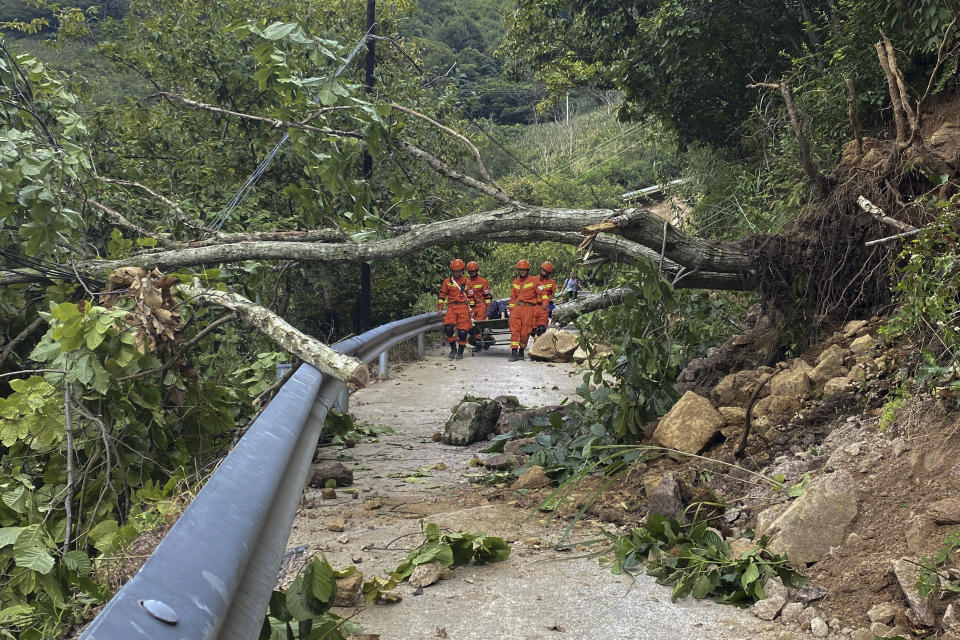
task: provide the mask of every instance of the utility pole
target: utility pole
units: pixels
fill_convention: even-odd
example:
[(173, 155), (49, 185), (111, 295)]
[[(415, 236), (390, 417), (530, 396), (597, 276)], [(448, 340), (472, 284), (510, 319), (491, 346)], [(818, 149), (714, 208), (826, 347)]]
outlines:
[[(367, 262), (361, 262), (361, 287), (359, 305), (359, 317), (360, 331), (366, 331), (372, 329), (371, 298), (371, 265)], [(372, 93), (374, 84), (375, 50), (375, 39), (371, 37), (367, 41), (367, 53), (365, 63), (365, 90), (367, 94)], [(367, 33), (372, 37), (375, 33), (375, 0), (367, 0), (366, 7), (366, 25)], [(363, 158), (363, 178), (368, 181), (372, 178), (373, 172), (372, 157), (365, 150)]]

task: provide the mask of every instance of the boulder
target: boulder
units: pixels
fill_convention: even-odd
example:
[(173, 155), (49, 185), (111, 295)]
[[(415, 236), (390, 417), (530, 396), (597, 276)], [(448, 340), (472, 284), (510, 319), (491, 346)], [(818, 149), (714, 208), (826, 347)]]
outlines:
[(337, 589), (334, 604), (334, 606), (343, 607), (352, 607), (356, 602), (361, 592), (363, 581), (363, 572), (356, 571), (348, 576), (335, 579)]
[(891, 622), (899, 611), (900, 607), (892, 602), (887, 602), (874, 605), (867, 613), (868, 619), (872, 622), (878, 622), (886, 624)]
[(510, 453), (502, 453), (488, 458), (483, 462), (483, 466), (488, 469), (502, 471), (512, 469), (522, 464), (522, 458), (516, 454)]
[(792, 364), (791, 367), (775, 375), (768, 384), (770, 396), (778, 395), (791, 397), (801, 400), (809, 398), (811, 385), (808, 373), (813, 370), (802, 360), (795, 360), (794, 362), (803, 364)]
[[(744, 406), (749, 400), (755, 386), (759, 381), (759, 375), (757, 371), (751, 370), (745, 370), (736, 373), (730, 374), (721, 379), (711, 392), (711, 398), (720, 406)], [(765, 388), (760, 393), (761, 397), (769, 391)]]
[(849, 339), (853, 337), (863, 328), (867, 325), (867, 320), (853, 320), (846, 323), (842, 330), (842, 336)]
[(838, 377), (840, 376), (829, 379), (823, 384), (823, 394), (825, 398), (836, 394), (845, 392), (851, 389), (854, 385), (854, 381), (847, 377)]
[(724, 420), (709, 401), (689, 390), (681, 398), (660, 421), (653, 435), (654, 439), (663, 446), (696, 455), (713, 439), (724, 425)]
[(934, 502), (928, 506), (928, 512), (936, 524), (941, 525), (951, 525), (960, 524), (960, 498), (956, 497), (950, 497)]
[(529, 355), (532, 360), (560, 362), (570, 362), (577, 347), (577, 338), (575, 334), (555, 328), (548, 328), (545, 333), (537, 338), (529, 350)]
[(508, 441), (504, 446), (504, 453), (523, 455), (524, 453), (521, 449), (524, 445), (537, 442), (535, 437), (528, 437), (526, 438), (520, 438)]
[(578, 346), (574, 352), (572, 358), (574, 362), (580, 363), (597, 360), (604, 358), (613, 354), (613, 351), (607, 347), (602, 345), (591, 345), (593, 351), (592, 356), (585, 350)]
[(855, 339), (850, 346), (850, 351), (857, 356), (865, 355), (873, 346), (876, 340), (871, 335), (865, 334)]
[(812, 480), (805, 492), (790, 505), (772, 524), (768, 532), (773, 534), (769, 547), (772, 552), (787, 554), (790, 564), (800, 566), (820, 560), (830, 552), (830, 547), (841, 547), (858, 512), (859, 487), (847, 471), (838, 471)]
[(800, 400), (796, 397), (788, 395), (771, 395), (756, 402), (752, 409), (752, 417), (757, 418), (765, 416), (769, 416), (772, 418), (791, 416), (797, 412), (801, 405)]
[(783, 596), (776, 595), (757, 601), (753, 606), (753, 611), (756, 616), (763, 620), (773, 620), (785, 605), (785, 600)]
[(847, 371), (844, 366), (843, 350), (833, 344), (831, 348), (823, 352), (818, 360), (818, 364), (808, 373), (809, 378), (814, 385), (821, 385), (830, 379), (846, 375)]
[(746, 412), (745, 408), (721, 406), (717, 410), (723, 418), (727, 426), (735, 427), (745, 425)]
[(514, 489), (537, 489), (549, 485), (551, 481), (545, 474), (543, 468), (539, 466), (533, 466), (528, 469), (522, 474), (518, 478), (511, 487)]
[(486, 439), (488, 435), (494, 433), (502, 410), (502, 405), (494, 400), (465, 397), (454, 409), (450, 418), (446, 423), (443, 436), (443, 442), (452, 445), (463, 446)]
[(921, 598), (915, 586), (919, 576), (920, 569), (919, 562), (905, 558), (892, 561), (892, 567), (897, 580), (909, 606), (916, 623), (923, 626), (930, 627), (935, 626), (938, 620), (938, 616), (933, 599), (929, 596), (925, 598)]
[(437, 582), (441, 579), (443, 568), (441, 562), (437, 560), (433, 560), (416, 566), (410, 575), (408, 580), (410, 584), (415, 587), (425, 587), (433, 584)]
[(667, 473), (663, 475), (657, 485), (649, 494), (649, 507), (647, 515), (658, 514), (681, 523), (685, 522), (685, 505), (683, 501), (681, 487), (672, 474)]
[(309, 486), (314, 487), (324, 487), (328, 480), (334, 480), (338, 486), (348, 486), (353, 484), (353, 470), (341, 463), (326, 461), (312, 465), (309, 478)]

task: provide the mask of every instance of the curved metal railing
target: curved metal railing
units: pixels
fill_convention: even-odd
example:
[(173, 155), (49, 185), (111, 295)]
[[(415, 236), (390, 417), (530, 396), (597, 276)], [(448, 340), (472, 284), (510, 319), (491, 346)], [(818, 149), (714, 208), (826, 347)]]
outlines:
[[(156, 640), (242, 640), (258, 638), (292, 524), (326, 414), (340, 395), (343, 408), (344, 382), (323, 375), (314, 368), (304, 364), (291, 376), (197, 495), (138, 573), (116, 594), (81, 636), (81, 640), (130, 640), (141, 638)], [(441, 328), (442, 320), (436, 313), (428, 313), (387, 324), (332, 346), (339, 352), (368, 362), (379, 356), (381, 377), (385, 376), (387, 349), (416, 336), (420, 355), (424, 354), (424, 333)]]

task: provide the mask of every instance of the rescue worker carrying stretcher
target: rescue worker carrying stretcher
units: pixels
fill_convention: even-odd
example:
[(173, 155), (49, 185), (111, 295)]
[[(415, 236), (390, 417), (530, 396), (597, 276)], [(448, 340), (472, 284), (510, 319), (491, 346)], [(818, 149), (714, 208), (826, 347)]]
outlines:
[(522, 258), (516, 265), (518, 277), (512, 281), (511, 292), (509, 302), (509, 326), (511, 334), (511, 355), (507, 361), (513, 362), (524, 359), (524, 351), (530, 336), (535, 326), (535, 311), (547, 304), (542, 298), (542, 293), (538, 288), (534, 278), (529, 277), (530, 262)]
[[(492, 300), (492, 294), (487, 280), (478, 274), (479, 264), (475, 261), (471, 261), (466, 264), (467, 278), (467, 285), (472, 294), (470, 301), (473, 320), (483, 320), (487, 318), (487, 312)], [(476, 327), (474, 332), (476, 343), (474, 351), (478, 353), (482, 350), (483, 342), (482, 328)]]
[(444, 316), (444, 322), (443, 331), (450, 346), (449, 359), (462, 359), (467, 341), (473, 327), (471, 308), (473, 297), (473, 290), (468, 287), (467, 280), (463, 273), (464, 263), (461, 259), (453, 259), (450, 264), (451, 276), (443, 280), (439, 294), (438, 313)]
[(537, 307), (534, 320), (534, 329), (531, 336), (535, 339), (539, 336), (544, 334), (549, 323), (550, 304), (555, 296), (557, 284), (550, 276), (553, 270), (552, 262), (546, 261), (542, 263), (539, 275), (534, 279), (541, 299), (542, 307)]

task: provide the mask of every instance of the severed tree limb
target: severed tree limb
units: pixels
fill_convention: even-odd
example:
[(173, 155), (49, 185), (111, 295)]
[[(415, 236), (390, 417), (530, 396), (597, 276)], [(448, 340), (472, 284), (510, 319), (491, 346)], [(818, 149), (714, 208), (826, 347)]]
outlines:
[[(458, 172), (443, 161), (415, 145), (399, 140), (393, 140), (394, 146), (405, 153), (426, 162), (438, 172), (450, 178), (488, 195), (503, 204), (519, 203), (497, 187), (493, 187)], [(363, 138), (361, 133), (348, 131), (317, 128), (301, 122), (293, 122), (227, 110), (167, 92), (160, 92), (159, 95), (173, 102), (177, 102), (190, 107), (240, 118), (264, 122), (276, 128), (291, 128), (329, 135), (344, 137)], [(425, 117), (413, 112), (417, 117)]]
[(500, 189), (492, 187), (460, 172), (438, 158), (413, 144), (400, 140), (394, 140), (393, 145), (400, 150), (409, 155), (424, 161), (440, 174), (489, 196), (502, 204), (512, 204), (518, 206), (522, 206), (520, 202), (514, 199)]
[(816, 190), (821, 197), (825, 197), (830, 191), (830, 182), (816, 167), (812, 159), (809, 143), (802, 129), (802, 122), (801, 117), (794, 105), (791, 92), (784, 82), (778, 83), (759, 83), (747, 85), (747, 88), (758, 88), (777, 89), (783, 97), (794, 134), (798, 142), (801, 164), (805, 172)]
[[(499, 241), (526, 242), (534, 234), (546, 231), (569, 232), (556, 238), (560, 241), (578, 240), (583, 237), (568, 233), (579, 231), (587, 235), (611, 233), (660, 253), (663, 239), (663, 219), (644, 209), (597, 209), (587, 210), (533, 207), (506, 207), (449, 220), (415, 226), (393, 237), (368, 243), (280, 242), (276, 241), (240, 242), (198, 247), (170, 249), (142, 253), (120, 260), (93, 260), (76, 263), (81, 271), (103, 270), (112, 271), (120, 267), (136, 265), (168, 271), (180, 267), (196, 266), (206, 263), (232, 263), (248, 260), (297, 260), (338, 264), (383, 260), (404, 256), (427, 247), (448, 245), (463, 240), (476, 241), (495, 236)], [(738, 243), (723, 243), (687, 235), (668, 225), (665, 258), (693, 273), (725, 273), (748, 279), (753, 266), (752, 256)], [(0, 278), (0, 286), (49, 280), (48, 275), (21, 273)]]
[(501, 191), (503, 190), (490, 175), (487, 170), (480, 153), (476, 146), (468, 139), (458, 132), (437, 122), (425, 115), (407, 107), (392, 102), (390, 107), (421, 119), (438, 128), (446, 133), (455, 137), (460, 140), (471, 149), (478, 164), (478, 169), (483, 176), (492, 186)]
[(917, 228), (888, 216), (878, 207), (862, 195), (858, 197), (857, 202), (861, 209), (873, 216), (877, 220), (904, 232), (912, 232)]
[(195, 279), (190, 285), (180, 285), (179, 289), (188, 296), (202, 302), (217, 304), (235, 312), (239, 318), (257, 329), (285, 350), (311, 365), (323, 373), (359, 387), (365, 387), (369, 381), (369, 370), (365, 364), (351, 357), (339, 353), (328, 346), (303, 333), (269, 310), (235, 293), (204, 288), (199, 283), (199, 279)]
[[(590, 249), (592, 253), (612, 262), (633, 263), (637, 260), (660, 261), (658, 253), (639, 243), (610, 234), (601, 233), (591, 237)], [(752, 272), (728, 273), (716, 272), (688, 271), (674, 286), (678, 289), (693, 289), (697, 288), (723, 290), (750, 291), (757, 289), (757, 282)], [(524, 232), (524, 241), (546, 241), (572, 245), (577, 244), (583, 236), (575, 233), (544, 230), (537, 230)], [(664, 259), (662, 272), (666, 278), (672, 281), (684, 268), (668, 259)], [(516, 234), (507, 233), (488, 236), (488, 239), (503, 242), (517, 242)]]

